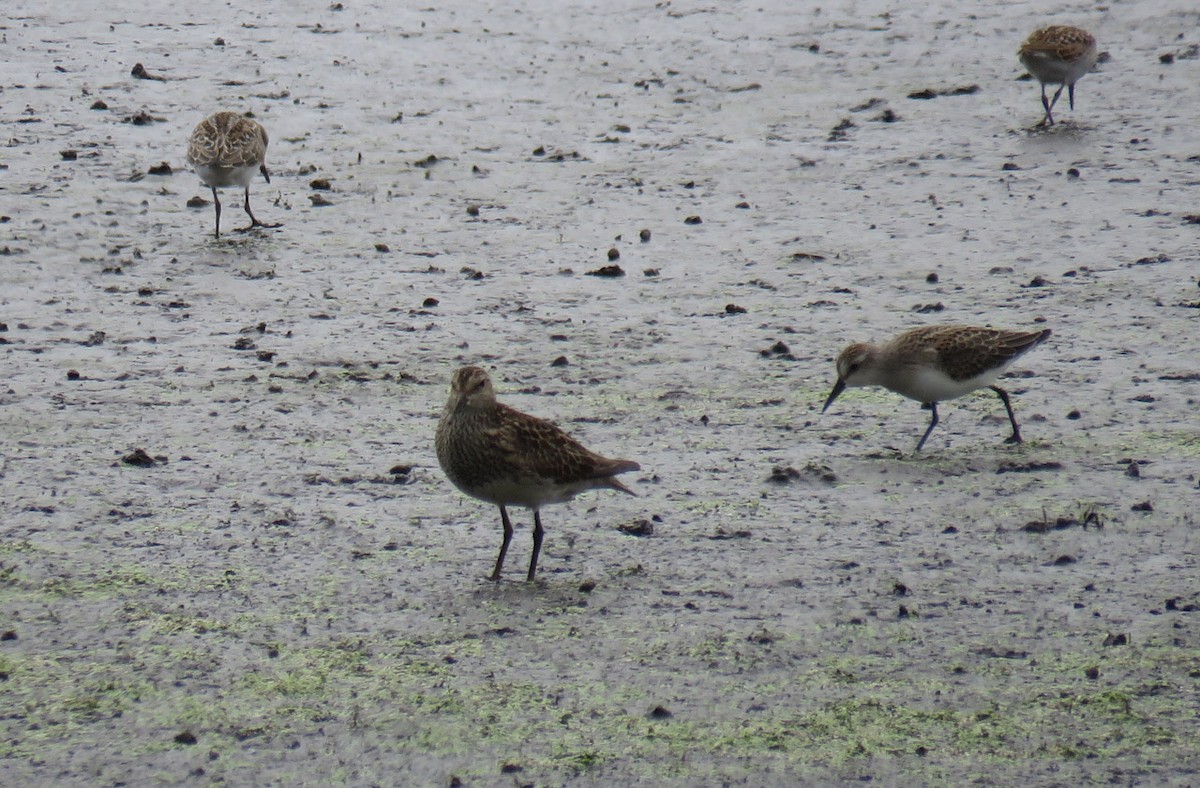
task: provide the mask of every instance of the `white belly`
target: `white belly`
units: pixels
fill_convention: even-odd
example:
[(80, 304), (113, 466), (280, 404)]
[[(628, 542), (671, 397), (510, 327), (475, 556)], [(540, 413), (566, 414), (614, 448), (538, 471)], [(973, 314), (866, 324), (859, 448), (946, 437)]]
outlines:
[(259, 169), (258, 165), (226, 167), (209, 165), (195, 165), (194, 169), (202, 181), (210, 187), (218, 188), (238, 186), (244, 188), (248, 186)]
[(972, 378), (960, 381), (956, 381), (940, 371), (927, 367), (918, 367), (905, 371), (909, 374), (897, 376), (886, 384), (886, 387), (904, 396), (923, 403), (936, 402), (957, 398), (983, 387), (992, 385), (1003, 370), (1003, 366)]

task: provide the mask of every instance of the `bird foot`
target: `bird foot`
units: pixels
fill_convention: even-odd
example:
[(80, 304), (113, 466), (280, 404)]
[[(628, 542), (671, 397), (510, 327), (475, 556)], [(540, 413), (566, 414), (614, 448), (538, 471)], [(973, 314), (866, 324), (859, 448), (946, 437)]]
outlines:
[(238, 228), (233, 231), (239, 233), (247, 233), (257, 228), (268, 229), (274, 229), (282, 227), (282, 223), (273, 223), (255, 222), (245, 227)]

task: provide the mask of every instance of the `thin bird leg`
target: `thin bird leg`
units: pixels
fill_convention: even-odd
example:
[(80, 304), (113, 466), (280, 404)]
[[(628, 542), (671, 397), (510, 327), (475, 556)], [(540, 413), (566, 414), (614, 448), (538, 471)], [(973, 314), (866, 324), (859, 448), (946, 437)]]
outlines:
[(917, 445), (915, 452), (920, 452), (920, 451), (930, 434), (938, 423), (939, 419), (936, 405), (938, 404), (935, 402), (931, 403), (926, 403), (927, 407), (931, 410), (932, 415), (931, 420), (927, 429)]
[(527, 577), (527, 582), (532, 582), (535, 578), (537, 564), (544, 533), (539, 511), (534, 508), (533, 549)]
[(1006, 443), (1021, 443), (1022, 439), (1007, 392), (1001, 388), (995, 385), (988, 387), (996, 392), (1005, 406), (1013, 431), (1012, 435), (1006, 439)]
[(213, 195), (215, 208), (215, 238), (219, 239), (219, 230), (221, 211), (221, 205), (218, 196), (217, 189), (214, 187), (210, 187)]
[(250, 207), (250, 201), (249, 186), (247, 185), (245, 189), (245, 200), (244, 207), (245, 211), (249, 216), (251, 220), (251, 224), (246, 230), (260, 226), (264, 226), (253, 214)]
[(1047, 97), (1045, 87), (1045, 83), (1041, 83), (1041, 99), (1046, 114), (1042, 122), (1042, 125), (1049, 126), (1054, 123), (1051, 111), (1051, 104)]
[(1073, 112), (1074, 108), (1074, 85), (1073, 83), (1068, 86), (1068, 91), (1070, 108)]
[(1056, 91), (1051, 99), (1048, 111), (1053, 109), (1060, 97), (1063, 91), (1064, 85), (1060, 85)]
[(489, 579), (495, 581), (500, 580), (502, 568), (507, 551), (513, 535), (513, 528), (510, 521), (505, 507), (502, 505), (499, 507), (502, 518), (503, 530), (503, 539), (493, 572)]

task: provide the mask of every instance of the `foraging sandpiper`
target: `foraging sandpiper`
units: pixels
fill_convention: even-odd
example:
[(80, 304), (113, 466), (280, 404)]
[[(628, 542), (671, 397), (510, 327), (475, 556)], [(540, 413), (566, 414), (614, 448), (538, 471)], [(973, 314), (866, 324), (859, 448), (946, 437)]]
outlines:
[(513, 532), (506, 506), (530, 507), (534, 516), (533, 549), (526, 580), (534, 581), (543, 532), (539, 509), (544, 505), (568, 501), (585, 490), (606, 488), (634, 494), (614, 476), (641, 468), (631, 460), (605, 458), (587, 449), (554, 424), (498, 403), (489, 375), (481, 367), (469, 366), (459, 369), (452, 378), (450, 396), (437, 428), (435, 444), (440, 465), (452, 483), (467, 495), (499, 506), (504, 536), (491, 578), (498, 581)]
[(215, 237), (219, 238), (221, 207), (217, 192), (217, 188), (239, 186), (245, 189), (244, 209), (252, 221), (247, 230), (257, 227), (279, 227), (260, 222), (250, 210), (249, 185), (255, 173), (260, 172), (270, 184), (270, 176), (264, 161), (269, 137), (260, 123), (233, 112), (221, 111), (210, 116), (196, 126), (189, 140), (187, 158), (202, 181), (211, 188), (215, 207)]
[(1013, 431), (1007, 442), (1018, 443), (1022, 440), (1007, 392), (993, 382), (1015, 360), (1050, 336), (1051, 330), (1015, 331), (968, 326), (944, 325), (911, 329), (881, 345), (856, 343), (844, 348), (837, 360), (838, 379), (822, 410), (823, 414), (847, 387), (878, 385), (921, 403), (932, 412), (931, 422), (916, 447), (918, 453), (938, 422), (937, 402), (956, 398), (985, 386), (996, 392), (1005, 406)]
[[(1065, 86), (1068, 90), (1070, 109), (1074, 109), (1074, 84), (1090, 71), (1098, 60), (1098, 53), (1095, 38), (1085, 30), (1073, 26), (1055, 25), (1035, 30), (1021, 46), (1018, 52), (1019, 60), (1041, 84), (1041, 96), (1046, 115), (1039, 125), (1050, 126), (1054, 124), (1052, 110)], [(1046, 84), (1059, 84), (1058, 89), (1050, 100), (1046, 95)]]

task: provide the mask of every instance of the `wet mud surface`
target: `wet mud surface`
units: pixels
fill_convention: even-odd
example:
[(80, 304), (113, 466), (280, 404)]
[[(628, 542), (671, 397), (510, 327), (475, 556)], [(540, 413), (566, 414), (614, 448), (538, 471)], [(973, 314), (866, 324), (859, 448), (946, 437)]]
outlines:
[[(4, 24), (0, 166), (0, 438), (0, 776), (14, 784), (785, 784), (854, 781), (969, 784), (1195, 783), (1200, 666), (1199, 423), (1197, 9), (1183, 1), (1095, 9), (1058, 4), (1033, 21), (1026, 6), (922, 5), (531, 4), (509, 11), (465, 3), (402, 9), (378, 2), (240, 7), (201, 1), (171, 10), (130, 3), (14, 3)], [(592, 494), (547, 510), (538, 583), (523, 583), (531, 518), (520, 510), (504, 583), (487, 582), (501, 534), (496, 510), (458, 495), (437, 468), (432, 435), (454, 368), (488, 366), (503, 402), (557, 422), (598, 453), (638, 460), (634, 497)], [(929, 413), (885, 390), (854, 389), (821, 416), (842, 346), (934, 322), (1054, 329), (1005, 379), (1026, 443), (1009, 447), (1004, 409), (989, 391), (947, 403), (923, 453), (912, 454)], [(252, 185), (255, 215), (282, 227), (212, 239), (212, 204), (183, 157), (192, 126), (215, 109), (251, 110), (271, 135), (272, 182)], [(1074, 23), (1094, 31), (1108, 57), (1045, 131), (1036, 83), (1021, 80), (1014, 50), (1036, 24)], [(228, 190), (224, 226), (246, 221)]]

